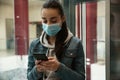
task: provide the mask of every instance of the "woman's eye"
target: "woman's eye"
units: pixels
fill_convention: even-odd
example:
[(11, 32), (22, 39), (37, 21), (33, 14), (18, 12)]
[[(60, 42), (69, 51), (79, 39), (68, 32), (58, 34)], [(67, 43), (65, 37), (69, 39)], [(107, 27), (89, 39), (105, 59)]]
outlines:
[(47, 23), (47, 21), (43, 21), (43, 23)]
[(51, 21), (52, 23), (56, 23), (58, 21)]

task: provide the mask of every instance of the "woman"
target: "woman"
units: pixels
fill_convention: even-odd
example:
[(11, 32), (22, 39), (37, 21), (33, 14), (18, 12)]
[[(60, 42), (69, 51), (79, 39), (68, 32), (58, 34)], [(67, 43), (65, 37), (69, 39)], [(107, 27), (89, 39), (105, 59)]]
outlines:
[[(67, 27), (64, 14), (62, 7), (58, 1), (54, 0), (48, 0), (50, 1), (46, 1), (43, 5), (42, 12), (42, 25), (43, 31), (40, 37), (40, 39), (37, 39), (32, 42), (29, 50), (28, 63), (28, 67), (27, 74), (28, 80), (85, 80), (85, 69), (84, 58), (84, 54), (82, 46), (80, 41), (78, 38), (74, 37)], [(45, 61), (41, 60), (36, 60), (33, 55), (35, 54), (33, 53), (46, 54), (48, 58), (49, 59)]]

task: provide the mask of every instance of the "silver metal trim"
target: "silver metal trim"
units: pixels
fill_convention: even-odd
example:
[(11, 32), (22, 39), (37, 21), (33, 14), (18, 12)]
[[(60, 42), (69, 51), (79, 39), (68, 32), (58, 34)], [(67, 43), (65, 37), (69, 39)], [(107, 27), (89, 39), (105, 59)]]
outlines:
[(105, 35), (106, 35), (105, 39), (106, 41), (105, 45), (106, 47), (105, 51), (106, 49), (106, 80), (110, 80), (110, 0), (106, 0), (106, 12), (104, 13), (106, 13), (105, 17), (106, 21), (105, 19), (106, 23), (105, 26), (106, 24), (106, 30), (104, 31), (106, 31)]
[[(81, 21), (80, 19), (81, 23), (80, 26), (81, 24), (81, 37), (84, 51), (85, 55), (85, 70), (86, 68), (86, 64), (89, 65), (91, 64), (89, 63), (87, 63), (86, 60), (86, 3), (81, 3)], [(85, 77), (87, 75), (86, 73)], [(84, 79), (87, 80), (87, 79), (88, 78)], [(85, 71), (87, 72), (86, 69)]]
[(82, 34), (81, 32), (82, 37), (81, 35), (82, 39), (82, 42), (84, 46), (83, 46), (85, 54), (86, 57), (86, 3), (82, 3), (82, 4), (81, 8), (82, 6), (81, 10), (82, 9), (81, 13), (82, 11), (81, 18), (81, 26), (82, 26), (81, 30)]

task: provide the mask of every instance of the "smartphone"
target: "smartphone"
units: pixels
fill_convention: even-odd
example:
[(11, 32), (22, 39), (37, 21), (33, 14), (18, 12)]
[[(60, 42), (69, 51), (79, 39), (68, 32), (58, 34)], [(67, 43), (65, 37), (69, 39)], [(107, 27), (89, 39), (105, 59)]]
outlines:
[(46, 61), (48, 60), (48, 56), (47, 58), (46, 54), (41, 54), (35, 53), (32, 55), (36, 58), (34, 59)]

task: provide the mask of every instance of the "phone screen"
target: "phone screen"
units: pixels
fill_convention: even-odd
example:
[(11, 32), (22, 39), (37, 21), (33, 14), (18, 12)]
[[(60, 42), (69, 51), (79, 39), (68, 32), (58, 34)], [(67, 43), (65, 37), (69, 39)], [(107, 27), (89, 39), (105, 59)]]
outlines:
[(48, 60), (48, 56), (47, 58), (46, 54), (36, 54), (38, 53), (32, 55), (36, 58), (34, 59), (41, 60), (47, 61)]

